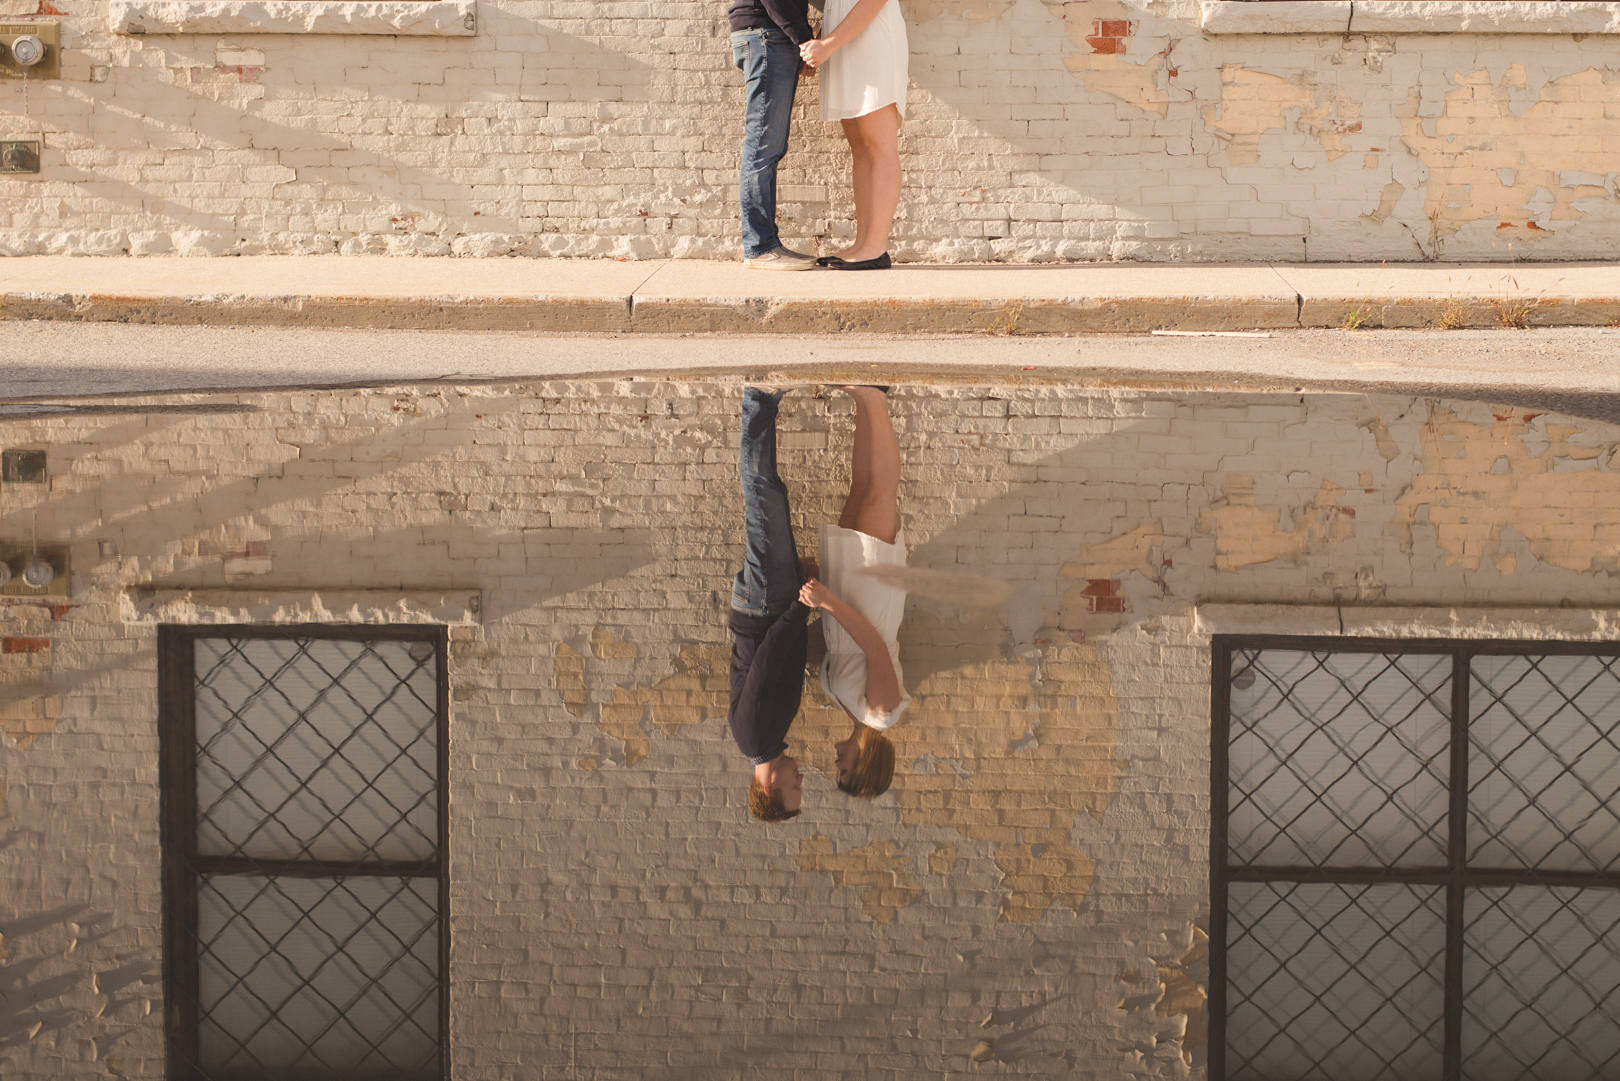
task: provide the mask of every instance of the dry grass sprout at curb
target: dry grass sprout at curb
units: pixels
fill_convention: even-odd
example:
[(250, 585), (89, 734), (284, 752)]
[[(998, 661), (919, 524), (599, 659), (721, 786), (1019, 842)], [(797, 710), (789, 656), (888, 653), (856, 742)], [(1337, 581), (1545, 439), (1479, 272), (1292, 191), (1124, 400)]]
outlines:
[(1362, 329), (1368, 322), (1371, 313), (1368, 305), (1364, 303), (1347, 309), (1341, 322), (1341, 329), (1352, 331)]
[(1505, 329), (1526, 329), (1529, 324), (1529, 315), (1536, 302), (1531, 299), (1512, 301), (1505, 299), (1493, 302), (1496, 326)]
[(1011, 336), (1017, 336), (1023, 333), (1019, 326), (1019, 320), (1024, 306), (1022, 301), (1011, 304), (997, 314), (985, 327), (985, 333), (992, 335)]
[(1452, 299), (1443, 310), (1436, 324), (1439, 329), (1446, 330), (1463, 329), (1467, 324), (1465, 312), (1461, 304)]
[(860, 572), (914, 596), (975, 609), (995, 608), (1005, 602), (1010, 593), (1010, 587), (1005, 581), (976, 575), (896, 565), (873, 565)]

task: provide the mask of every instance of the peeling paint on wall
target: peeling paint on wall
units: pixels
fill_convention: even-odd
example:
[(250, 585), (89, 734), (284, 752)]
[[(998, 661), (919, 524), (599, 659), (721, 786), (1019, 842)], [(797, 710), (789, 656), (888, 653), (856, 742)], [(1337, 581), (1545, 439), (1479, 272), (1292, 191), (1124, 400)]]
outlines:
[(687, 645), (680, 648), (673, 673), (649, 685), (613, 686), (607, 700), (592, 702), (591, 684), (612, 685), (615, 681), (597, 670), (603, 662), (634, 661), (639, 655), (638, 647), (598, 624), (589, 635), (593, 664), (566, 642), (558, 643), (553, 659), (556, 687), (567, 711), (582, 718), (594, 705), (597, 711), (596, 723), (604, 733), (622, 742), (623, 764), (629, 767), (651, 754), (651, 734), (654, 728), (673, 739), (684, 725), (726, 715), (729, 702), (728, 652), (723, 646)]
[(1375, 414), (1359, 422), (1357, 427), (1367, 431), (1374, 439), (1378, 454), (1388, 462), (1393, 461), (1401, 455), (1401, 450), (1391, 435), (1388, 428), (1382, 419)]
[(941, 17), (961, 18), (969, 25), (978, 25), (1002, 18), (1012, 8), (1013, 0), (905, 0), (904, 9), (909, 23), (916, 25)]
[(1361, 105), (1336, 86), (1318, 81), (1311, 71), (1285, 76), (1250, 70), (1242, 64), (1224, 64), (1220, 70), (1220, 101), (1203, 107), (1203, 122), (1226, 143), (1227, 161), (1233, 166), (1258, 164), (1262, 137), (1271, 132), (1282, 132), (1291, 127), (1319, 145), (1330, 162), (1350, 152), (1345, 136), (1361, 132)]
[(1114, 0), (1042, 0), (1053, 15), (1062, 20), (1070, 43), (1078, 49), (1064, 58), (1065, 68), (1080, 77), (1087, 91), (1102, 94), (1162, 119), (1168, 114), (1169, 95), (1166, 57), (1172, 45), (1168, 37), (1154, 38), (1147, 48), (1132, 50), (1128, 44), (1140, 29), (1143, 12)]
[(611, 630), (604, 625), (598, 625), (591, 631), (590, 642), (592, 654), (600, 660), (613, 660), (617, 659), (634, 660), (639, 654), (638, 647), (633, 643), (626, 640), (623, 636), (616, 638)]
[(1128, 606), (1121, 592), (1121, 577), (1134, 573), (1156, 583), (1160, 578), (1163, 562), (1154, 555), (1165, 544), (1162, 523), (1157, 520), (1106, 541), (1084, 547), (1076, 557), (1061, 568), (1060, 577), (1065, 580), (1080, 579), (1081, 583), (1064, 590), (1060, 603), (1056, 628), (1078, 642), (1109, 634), (1120, 625)]
[[(1620, 487), (1607, 467), (1617, 448), (1574, 424), (1551, 421), (1545, 416), (1502, 407), (1494, 411), (1489, 422), (1465, 418), (1435, 402), (1420, 432), (1422, 472), (1395, 501), (1397, 513), (1391, 527), (1404, 549), (1411, 550), (1417, 526), (1432, 528), (1435, 544), (1448, 555), (1447, 564), (1473, 570), (1489, 559), (1502, 575), (1518, 571), (1518, 556), (1503, 543), (1506, 529), (1522, 537), (1530, 553), (1543, 562), (1580, 573), (1620, 569)], [(1559, 474), (1556, 485), (1547, 483), (1548, 474)]]
[[(1341, 544), (1354, 536), (1355, 509), (1338, 503), (1346, 489), (1325, 479), (1309, 505), (1291, 513), (1256, 506), (1253, 475), (1226, 473), (1221, 495), (1198, 517), (1198, 532), (1213, 535), (1216, 543), (1216, 571), (1228, 571), (1278, 560), (1294, 560)], [(1279, 523), (1285, 516), (1292, 528), (1283, 532)]]
[(1397, 109), (1405, 143), (1428, 170), (1424, 208), (1435, 238), (1443, 238), (1476, 221), (1494, 223), (1518, 243), (1536, 243), (1556, 231), (1552, 223), (1578, 220), (1588, 213), (1579, 204), (1586, 201), (1613, 201), (1617, 196), (1615, 150), (1594, 124), (1620, 113), (1620, 70), (1596, 67), (1551, 79), (1532, 90), (1525, 66), (1515, 62), (1495, 81), (1487, 68), (1452, 75), (1453, 86), (1436, 108), (1426, 108), (1419, 87), (1413, 87), (1406, 105)]
[(914, 876), (903, 869), (913, 863), (913, 857), (905, 854), (900, 845), (891, 840), (875, 840), (842, 854), (838, 853), (833, 841), (818, 834), (800, 841), (796, 864), (801, 871), (829, 874), (835, 887), (860, 889), (862, 913), (878, 924), (888, 924), (899, 911), (912, 903), (921, 893)]
[(566, 642), (558, 642), (554, 657), (554, 671), (557, 688), (569, 713), (577, 717), (583, 716), (591, 701), (585, 679), (585, 661), (579, 652)]
[(1184, 1033), (1181, 1040), (1181, 1055), (1185, 1065), (1192, 1065), (1194, 1052), (1206, 1043), (1204, 1007), (1208, 997), (1206, 989), (1200, 978), (1204, 978), (1208, 936), (1200, 927), (1192, 926), (1191, 942), (1186, 952), (1175, 962), (1157, 966), (1163, 993), (1154, 1006), (1155, 1015), (1162, 1017), (1181, 1017), (1185, 1019)]
[(12, 633), (0, 638), (0, 736), (22, 750), (30, 748), (38, 737), (53, 730), (61, 715), (62, 697), (51, 693), (46, 681), (53, 668), (52, 638), (45, 633), (49, 626), (42, 616), (20, 614), (28, 610), (15, 605), (5, 610), (13, 616)]
[(1007, 892), (1002, 908), (1001, 921), (1023, 923), (1038, 920), (1052, 903), (1059, 903), (1077, 911), (1090, 888), (1095, 866), (1094, 860), (1060, 840), (1044, 843), (1011, 845), (995, 850), (994, 860), (1003, 873), (1002, 885)]
[[(1406, 188), (1398, 182), (1390, 181), (1382, 190), (1377, 208), (1370, 212), (1364, 213), (1362, 217), (1376, 224), (1383, 224), (1393, 213), (1401, 197), (1405, 194)], [(1376, 169), (1376, 160), (1367, 167)]]

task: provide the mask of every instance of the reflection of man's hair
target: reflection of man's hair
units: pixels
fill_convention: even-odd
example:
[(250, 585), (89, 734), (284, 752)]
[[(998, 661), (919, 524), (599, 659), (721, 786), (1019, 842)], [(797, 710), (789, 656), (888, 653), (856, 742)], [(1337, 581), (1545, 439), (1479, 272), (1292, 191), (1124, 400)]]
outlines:
[(800, 815), (800, 810), (788, 811), (783, 804), (779, 793), (767, 793), (757, 776), (751, 782), (748, 797), (749, 812), (756, 818), (768, 823), (784, 821)]
[(838, 787), (847, 794), (860, 798), (873, 798), (887, 791), (891, 784), (895, 766), (895, 751), (892, 742), (878, 730), (862, 726), (858, 738), (858, 755), (856, 763), (838, 782)]

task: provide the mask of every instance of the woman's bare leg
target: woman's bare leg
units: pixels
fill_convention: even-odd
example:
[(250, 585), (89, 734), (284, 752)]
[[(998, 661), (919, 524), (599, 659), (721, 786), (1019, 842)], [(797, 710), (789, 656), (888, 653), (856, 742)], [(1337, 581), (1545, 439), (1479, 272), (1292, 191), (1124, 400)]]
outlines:
[(873, 159), (860, 132), (857, 120), (842, 120), (842, 125), (852, 154), (852, 188), (854, 196), (856, 216), (856, 237), (844, 253), (861, 250), (865, 247), (866, 235), (870, 225), (870, 194), (872, 179)]
[(857, 239), (853, 246), (840, 253), (839, 257), (849, 261), (860, 261), (877, 257), (887, 251), (894, 217), (898, 207), (902, 177), (898, 149), (900, 118), (897, 107), (892, 104), (871, 113), (842, 122), (856, 164), (852, 175), (857, 216)]
[(874, 387), (850, 386), (844, 388), (856, 402), (856, 426), (852, 458), (851, 488), (839, 520), (839, 527), (858, 531), (891, 544), (899, 530), (897, 500), (900, 475), (900, 458), (897, 440), (889, 414), (886, 394)]

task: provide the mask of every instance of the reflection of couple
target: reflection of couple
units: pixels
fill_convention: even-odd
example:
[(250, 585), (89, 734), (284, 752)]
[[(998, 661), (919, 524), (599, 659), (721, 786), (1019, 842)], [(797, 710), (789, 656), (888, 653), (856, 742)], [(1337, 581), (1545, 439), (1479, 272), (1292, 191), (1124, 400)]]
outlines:
[(894, 770), (894, 748), (882, 731), (893, 725), (911, 702), (904, 689), (896, 639), (905, 604), (905, 593), (866, 569), (905, 563), (904, 538), (896, 507), (901, 461), (887, 406), (886, 387), (844, 387), (857, 404), (850, 490), (838, 523), (820, 526), (820, 568), (814, 558), (799, 559), (793, 538), (787, 492), (776, 468), (776, 416), (781, 393), (750, 387), (743, 396), (740, 458), (747, 536), (746, 563), (734, 582), (729, 624), (732, 634), (730, 728), (738, 746), (755, 766), (748, 807), (755, 817), (774, 823), (799, 814), (803, 779), (796, 761), (786, 754), (786, 734), (800, 705), (807, 652), (807, 618), (811, 608), (821, 608), (828, 651), (820, 673), (822, 687), (855, 721), (850, 737), (835, 744), (838, 788), (851, 795), (870, 798), (888, 790)]

